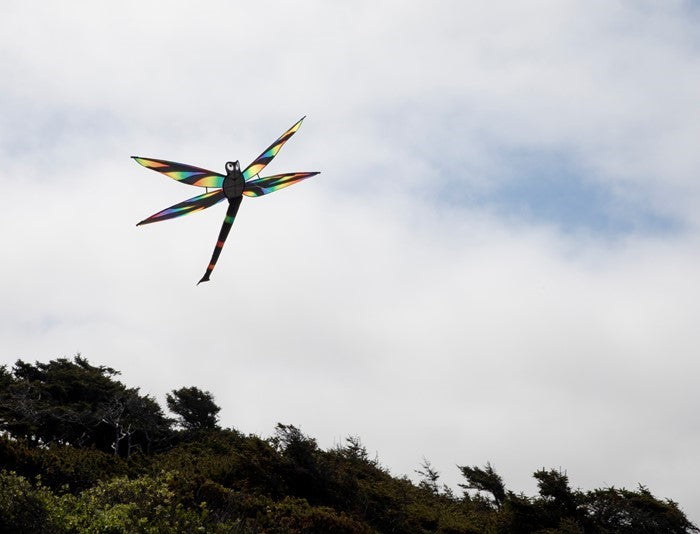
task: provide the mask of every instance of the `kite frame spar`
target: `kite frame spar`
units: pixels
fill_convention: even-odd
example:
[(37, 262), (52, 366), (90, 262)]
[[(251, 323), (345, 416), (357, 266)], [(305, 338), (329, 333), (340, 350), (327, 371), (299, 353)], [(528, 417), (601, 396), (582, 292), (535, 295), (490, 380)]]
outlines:
[[(225, 175), (190, 165), (164, 160), (132, 156), (141, 165), (170, 177), (182, 183), (207, 188), (206, 192), (165, 209), (139, 222), (137, 226), (161, 221), (182, 216), (210, 207), (227, 198), (229, 205), (211, 258), (204, 275), (197, 285), (209, 280), (239, 209), (243, 196), (256, 197), (265, 195), (289, 186), (316, 175), (321, 172), (296, 172), (279, 174), (260, 178), (259, 173), (269, 164), (283, 146), (299, 128), (305, 117), (302, 117), (241, 172), (238, 161), (227, 162)], [(208, 188), (216, 188), (210, 192)]]

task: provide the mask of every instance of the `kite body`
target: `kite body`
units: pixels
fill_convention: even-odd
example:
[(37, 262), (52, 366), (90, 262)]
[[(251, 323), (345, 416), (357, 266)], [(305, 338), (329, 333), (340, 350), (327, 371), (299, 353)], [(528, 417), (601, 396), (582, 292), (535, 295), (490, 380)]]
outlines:
[(223, 190), (226, 197), (230, 201), (233, 199), (242, 197), (245, 187), (245, 180), (239, 166), (239, 162), (235, 161), (226, 163), (227, 175), (224, 179), (223, 186)]
[(164, 174), (180, 182), (194, 186), (217, 189), (186, 200), (159, 212), (138, 223), (138, 226), (181, 216), (208, 208), (227, 198), (229, 205), (211, 259), (204, 275), (198, 284), (209, 280), (239, 209), (243, 196), (258, 197), (278, 190), (320, 173), (316, 172), (299, 172), (279, 174), (267, 177), (259, 177), (259, 174), (276, 155), (287, 140), (298, 130), (304, 118), (303, 117), (283, 134), (247, 167), (242, 172), (238, 161), (227, 162), (225, 175), (189, 165), (163, 160), (132, 156), (138, 163), (146, 167)]

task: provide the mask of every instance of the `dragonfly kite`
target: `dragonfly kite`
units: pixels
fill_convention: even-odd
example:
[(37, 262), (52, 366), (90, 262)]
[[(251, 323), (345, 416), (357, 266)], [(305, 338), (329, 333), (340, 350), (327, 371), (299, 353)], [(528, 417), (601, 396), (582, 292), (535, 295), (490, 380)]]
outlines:
[[(258, 197), (281, 189), (318, 174), (320, 172), (299, 172), (279, 174), (260, 178), (259, 173), (269, 164), (283, 146), (299, 128), (305, 117), (303, 117), (284, 133), (246, 168), (241, 172), (238, 161), (227, 162), (225, 175), (189, 165), (163, 160), (131, 156), (141, 165), (164, 174), (182, 183), (207, 188), (207, 192), (184, 201), (163, 210), (138, 223), (137, 226), (161, 221), (185, 215), (211, 207), (224, 199), (228, 199), (229, 205), (210, 262), (203, 277), (198, 284), (209, 280), (239, 208), (243, 196)], [(217, 188), (209, 192), (208, 188)]]

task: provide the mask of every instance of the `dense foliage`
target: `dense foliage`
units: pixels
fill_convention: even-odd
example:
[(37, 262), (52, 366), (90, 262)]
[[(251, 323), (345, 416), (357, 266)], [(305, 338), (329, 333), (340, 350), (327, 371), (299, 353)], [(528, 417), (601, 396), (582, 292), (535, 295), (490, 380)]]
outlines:
[(45, 364), (18, 361), (11, 370), (0, 367), (0, 473), (0, 532), (108, 532), (361, 533), (365, 532), (418, 533), (685, 533), (698, 531), (673, 501), (657, 499), (643, 486), (634, 490), (607, 488), (585, 491), (571, 489), (567, 474), (552, 469), (534, 472), (540, 492), (534, 498), (508, 491), (493, 466), (461, 466), (464, 494), (459, 496), (438, 483), (439, 475), (425, 458), (417, 471), (424, 479), (416, 485), (405, 477), (394, 477), (369, 455), (358, 438), (349, 437), (344, 445), (325, 451), (295, 426), (278, 424), (275, 435), (267, 439), (217, 427), (218, 408), (211, 393), (190, 387), (172, 391), (166, 402), (177, 418), (167, 418), (155, 400), (117, 381), (118, 371), (105, 367), (95, 367), (79, 356), (72, 360), (58, 359)]

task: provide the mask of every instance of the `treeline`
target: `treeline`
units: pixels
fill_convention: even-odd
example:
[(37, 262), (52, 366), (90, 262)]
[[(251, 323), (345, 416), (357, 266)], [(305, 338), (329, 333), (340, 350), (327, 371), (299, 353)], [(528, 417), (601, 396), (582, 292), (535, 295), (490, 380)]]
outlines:
[(278, 424), (274, 437), (264, 438), (218, 427), (218, 407), (210, 393), (194, 387), (177, 388), (167, 395), (168, 416), (154, 399), (120, 383), (116, 369), (91, 365), (85, 358), (78, 357), (31, 364), (20, 360), (11, 368), (0, 368), (0, 532), (87, 532), (366, 533), (375, 532), (398, 533), (678, 533), (699, 532), (674, 502), (656, 498), (645, 486), (632, 490), (611, 487), (586, 491), (571, 488), (566, 472), (542, 469), (534, 473), (540, 492), (531, 497), (509, 491), (492, 466), (458, 466), (464, 478), (461, 496), (439, 482), (439, 475), (425, 459), (417, 470), (422, 479), (417, 485), (405, 477), (394, 477), (371, 456), (358, 438), (348, 437), (345, 444), (325, 451), (295, 426)]

